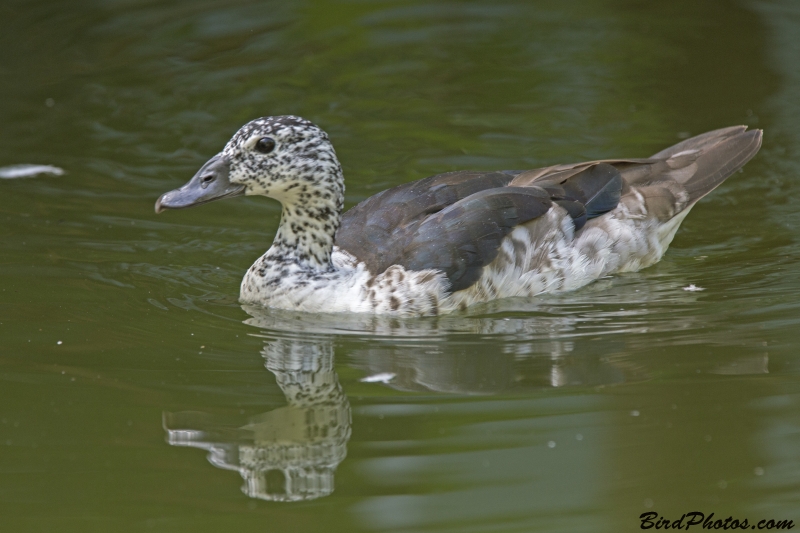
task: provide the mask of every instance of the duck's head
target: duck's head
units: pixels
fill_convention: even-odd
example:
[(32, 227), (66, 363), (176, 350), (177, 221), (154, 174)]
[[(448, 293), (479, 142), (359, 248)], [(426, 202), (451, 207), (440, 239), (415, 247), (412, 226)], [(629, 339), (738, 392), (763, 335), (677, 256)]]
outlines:
[(333, 147), (326, 133), (310, 121), (294, 116), (277, 116), (256, 119), (246, 124), (234, 135), (221, 152), (206, 162), (190, 181), (178, 189), (165, 193), (157, 200), (155, 208), (157, 213), (167, 209), (177, 209), (198, 205), (219, 199), (243, 195), (263, 195), (279, 200), (285, 205), (326, 203), (341, 209), (344, 192), (342, 172)]

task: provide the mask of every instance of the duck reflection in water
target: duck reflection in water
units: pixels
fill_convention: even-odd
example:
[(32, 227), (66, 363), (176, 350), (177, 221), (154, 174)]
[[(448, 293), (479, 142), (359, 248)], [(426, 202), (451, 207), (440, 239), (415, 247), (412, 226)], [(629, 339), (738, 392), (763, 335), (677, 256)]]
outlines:
[[(520, 320), (509, 321), (466, 317), (441, 320), (410, 320), (358, 315), (339, 317), (300, 314), (251, 306), (243, 306), (252, 317), (245, 322), (259, 329), (258, 335), (266, 339), (262, 352), (266, 368), (273, 373), (288, 405), (251, 417), (245, 425), (226, 424), (210, 414), (193, 411), (163, 414), (163, 425), (169, 445), (207, 449), (209, 462), (219, 468), (238, 471), (244, 480), (242, 491), (251, 498), (283, 502), (309, 500), (329, 495), (334, 491), (334, 471), (345, 458), (351, 431), (351, 408), (334, 368), (334, 340), (337, 335), (353, 334), (376, 341), (349, 353), (354, 365), (367, 372), (390, 370), (398, 376), (390, 385), (397, 390), (423, 390), (464, 394), (492, 394), (519, 384), (517, 365), (520, 353), (492, 354), (491, 358), (460, 349), (424, 354), (425, 346), (443, 348), (442, 339), (447, 337), (457, 345), (461, 334), (487, 334), (520, 336)], [(535, 386), (562, 385), (551, 381), (550, 375), (563, 375), (564, 369), (556, 353), (566, 350), (560, 342), (545, 341), (550, 357), (542, 361), (543, 368), (533, 373), (542, 378)], [(597, 374), (606, 383), (623, 381), (623, 375), (611, 365)], [(553, 323), (524, 332), (536, 338)], [(561, 323), (557, 330), (571, 329), (570, 325)], [(536, 347), (523, 350), (542, 352), (535, 340)]]
[[(564, 386), (593, 387), (634, 382), (649, 379), (648, 358), (634, 355), (651, 351), (648, 333), (691, 330), (695, 319), (682, 313), (665, 313), (664, 309), (694, 304), (697, 295), (680, 290), (681, 283), (670, 280), (629, 283), (604, 288), (601, 283), (577, 296), (553, 301), (551, 306), (522, 307), (492, 306), (481, 311), (489, 315), (407, 319), (368, 315), (313, 315), (243, 305), (250, 317), (245, 323), (259, 330), (254, 335), (266, 339), (262, 352), (267, 370), (273, 373), (288, 405), (251, 418), (247, 424), (218, 423), (209, 414), (194, 412), (164, 413), (164, 426), (169, 444), (207, 449), (209, 461), (216, 467), (238, 471), (244, 480), (243, 492), (253, 498), (274, 501), (303, 501), (330, 495), (334, 490), (334, 472), (345, 458), (351, 431), (351, 408), (334, 368), (334, 341), (347, 339), (347, 364), (367, 374), (394, 374), (388, 386), (399, 391), (417, 391), (464, 395), (517, 393)], [(745, 362), (707, 357), (704, 373), (766, 373), (767, 356), (759, 356)], [(649, 316), (654, 311), (664, 317), (655, 329)], [(624, 300), (627, 310), (621, 311), (619, 302)], [(490, 344), (485, 342), (488, 336), (497, 341)], [(384, 387), (388, 384), (378, 383), (369, 386)]]
[(164, 426), (170, 445), (195, 447), (209, 450), (208, 459), (216, 467), (238, 471), (244, 480), (242, 491), (250, 497), (273, 501), (301, 501), (327, 496), (334, 491), (334, 472), (346, 455), (346, 446), (351, 434), (351, 409), (334, 369), (334, 350), (332, 342), (279, 339), (266, 343), (262, 353), (266, 361), (266, 368), (273, 373), (289, 405), (251, 418), (248, 424), (236, 429), (227, 429), (214, 424), (203, 412), (164, 413)]

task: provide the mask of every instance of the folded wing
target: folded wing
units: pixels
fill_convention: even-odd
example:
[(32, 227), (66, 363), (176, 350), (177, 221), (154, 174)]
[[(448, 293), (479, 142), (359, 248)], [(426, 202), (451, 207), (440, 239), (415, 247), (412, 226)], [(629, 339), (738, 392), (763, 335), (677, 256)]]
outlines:
[(643, 213), (649, 218), (665, 222), (689, 207), (716, 187), (753, 157), (760, 147), (762, 132), (739, 126), (714, 131), (689, 139), (645, 159), (606, 160), (547, 167), (533, 170), (489, 172), (464, 171), (441, 174), (386, 190), (362, 202), (344, 214), (335, 243), (365, 264), (372, 273), (379, 274), (392, 265), (400, 265), (410, 270), (436, 269), (445, 273), (453, 291), (464, 290), (480, 278), (483, 267), (495, 259), (503, 239), (516, 227), (542, 216), (555, 204), (564, 208), (572, 219), (577, 232), (589, 220), (614, 210), (621, 202), (629, 207), (629, 212)]

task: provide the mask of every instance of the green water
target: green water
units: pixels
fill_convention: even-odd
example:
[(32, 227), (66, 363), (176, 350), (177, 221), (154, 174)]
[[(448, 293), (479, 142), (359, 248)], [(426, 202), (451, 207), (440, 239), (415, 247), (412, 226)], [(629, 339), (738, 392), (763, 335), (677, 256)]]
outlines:
[[(2, 532), (206, 531), (331, 532), (422, 532), (635, 531), (641, 514), (650, 510), (674, 519), (693, 511), (740, 519), (800, 519), (800, 180), (800, 5), (792, 0), (462, 2), (363, 1), (331, 2), (8, 0), (0, 4), (0, 166), (25, 163), (58, 165), (66, 175), (0, 181), (0, 526)], [(329, 131), (346, 173), (348, 207), (387, 187), (447, 170), (528, 168), (583, 159), (647, 156), (689, 135), (738, 123), (765, 129), (764, 146), (756, 159), (693, 209), (661, 263), (639, 273), (615, 277), (561, 297), (499, 302), (458, 316), (402, 321), (361, 317), (321, 317), (243, 308), (236, 302), (242, 273), (270, 244), (280, 213), (278, 203), (262, 198), (242, 198), (155, 216), (152, 205), (159, 194), (182, 184), (245, 122), (258, 116), (292, 113), (311, 119)], [(360, 380), (382, 372), (397, 375), (387, 384)]]

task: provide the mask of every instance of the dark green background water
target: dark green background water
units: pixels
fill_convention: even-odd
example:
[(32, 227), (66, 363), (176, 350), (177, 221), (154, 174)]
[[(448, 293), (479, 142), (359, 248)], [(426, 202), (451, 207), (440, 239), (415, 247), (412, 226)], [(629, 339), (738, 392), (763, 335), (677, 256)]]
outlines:
[[(0, 4), (0, 165), (35, 163), (61, 166), (65, 176), (0, 181), (0, 531), (211, 531), (586, 532), (638, 530), (638, 515), (651, 510), (674, 519), (691, 510), (750, 519), (800, 519), (800, 180), (800, 4), (792, 0), (460, 2), (364, 1), (337, 2), (157, 1), (6, 1)], [(346, 172), (348, 206), (386, 187), (447, 170), (527, 168), (590, 158), (645, 157), (691, 134), (740, 123), (766, 130), (759, 156), (693, 210), (661, 263), (642, 272), (608, 279), (568, 296), (496, 303), (455, 317), (407, 321), (320, 317), (242, 309), (236, 302), (241, 275), (270, 244), (280, 214), (278, 203), (262, 198), (238, 199), (156, 216), (152, 207), (158, 195), (183, 183), (245, 122), (260, 115), (301, 114), (328, 130)], [(398, 374), (389, 385), (359, 381), (380, 371)], [(306, 488), (288, 487), (294, 471), (317, 481)], [(320, 497), (292, 503), (251, 498), (239, 488), (264, 498)], [(683, 291), (691, 283), (706, 291)]]

